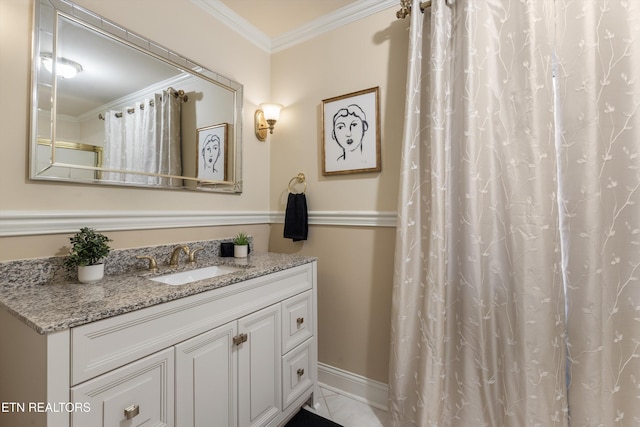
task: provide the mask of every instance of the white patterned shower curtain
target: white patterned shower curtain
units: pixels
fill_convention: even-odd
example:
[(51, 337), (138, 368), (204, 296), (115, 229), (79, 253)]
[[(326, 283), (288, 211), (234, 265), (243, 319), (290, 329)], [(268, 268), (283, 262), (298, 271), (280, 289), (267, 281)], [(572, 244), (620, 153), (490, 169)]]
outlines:
[(411, 15), (411, 38), (394, 282), (390, 379), (390, 408), (395, 426), (611, 426), (640, 424), (640, 197), (640, 115), (640, 3), (602, 0), (538, 0), (534, 1), (434, 0), (430, 11)]
[[(173, 95), (174, 90), (170, 88), (121, 111), (110, 111), (105, 114), (105, 137), (103, 166), (109, 169), (144, 172), (148, 173), (180, 176), (182, 171), (181, 150), (181, 99)], [(168, 186), (182, 186), (182, 179), (148, 175), (114, 172), (104, 172), (101, 179), (121, 182)]]

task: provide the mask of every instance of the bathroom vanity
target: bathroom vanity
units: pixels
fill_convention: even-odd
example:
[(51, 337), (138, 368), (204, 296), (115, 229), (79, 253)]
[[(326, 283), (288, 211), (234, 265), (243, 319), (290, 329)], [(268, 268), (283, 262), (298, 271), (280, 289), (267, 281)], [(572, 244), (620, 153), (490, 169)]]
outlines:
[(96, 284), (60, 283), (26, 283), (10, 275), (0, 280), (0, 335), (4, 341), (0, 353), (0, 401), (12, 404), (0, 416), (0, 425), (31, 425), (52, 427), (147, 426), (281, 426), (317, 392), (316, 259), (307, 257), (278, 254), (252, 254), (247, 260), (209, 259), (198, 263), (232, 265), (236, 271), (176, 286), (149, 280), (162, 273), (137, 272), (109, 275)]

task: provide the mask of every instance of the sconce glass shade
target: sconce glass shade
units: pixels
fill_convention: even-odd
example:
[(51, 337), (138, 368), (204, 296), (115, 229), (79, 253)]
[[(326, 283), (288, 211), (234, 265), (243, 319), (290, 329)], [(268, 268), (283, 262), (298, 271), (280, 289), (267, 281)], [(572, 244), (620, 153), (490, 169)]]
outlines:
[(276, 121), (279, 120), (280, 111), (284, 107), (280, 104), (267, 103), (259, 105), (263, 112), (266, 121), (272, 120)]
[[(65, 58), (58, 58), (56, 62), (56, 69), (57, 75), (63, 78), (68, 79), (75, 77), (75, 76), (84, 69), (79, 63), (69, 60)], [(51, 73), (53, 72), (53, 57), (49, 54), (42, 54), (41, 59), (42, 63), (47, 70)]]
[(260, 105), (260, 109), (256, 110), (255, 115), (255, 133), (258, 140), (265, 141), (267, 137), (267, 131), (272, 134), (276, 122), (279, 118), (280, 112), (283, 107), (281, 104), (274, 104), (266, 103)]

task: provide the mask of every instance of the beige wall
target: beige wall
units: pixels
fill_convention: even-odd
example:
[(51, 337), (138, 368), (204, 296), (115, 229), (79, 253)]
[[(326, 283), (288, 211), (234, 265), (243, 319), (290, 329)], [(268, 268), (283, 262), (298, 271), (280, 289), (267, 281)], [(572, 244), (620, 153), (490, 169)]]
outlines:
[(272, 226), (270, 245), (271, 251), (318, 256), (318, 322), (319, 362), (384, 383), (388, 382), (389, 343), (392, 275), (395, 228), (375, 227), (349, 227), (311, 226), (307, 242), (295, 242), (282, 238), (283, 228), (281, 224)]
[[(172, 229), (121, 231), (111, 231), (104, 233), (114, 241), (109, 244), (114, 249), (123, 249), (175, 243), (185, 243), (204, 240), (230, 238), (240, 231), (248, 233), (254, 240), (254, 250), (261, 252), (268, 251), (268, 243), (270, 230), (268, 224), (258, 225), (245, 225), (210, 227), (176, 228)], [(5, 237), (0, 239), (0, 261), (55, 256), (63, 256), (69, 253), (69, 238), (73, 233), (63, 234)]]
[[(288, 182), (301, 171), (307, 178), (307, 198), (310, 211), (344, 213), (366, 211), (371, 213), (396, 211), (400, 153), (404, 107), (404, 87), (406, 79), (407, 35), (407, 21), (397, 21), (394, 8), (379, 13), (277, 53), (272, 56), (272, 100), (286, 106), (269, 142), (271, 150), (271, 208), (282, 212), (286, 204)], [(308, 241), (295, 243), (282, 238), (282, 225), (273, 225), (269, 247), (274, 251), (303, 253), (318, 257), (319, 362), (386, 383), (388, 374), (389, 327), (395, 234), (394, 227), (311, 226)], [(376, 86), (380, 86), (380, 104), (382, 147), (382, 172), (344, 175), (322, 177), (321, 154), (322, 100)]]
[[(403, 116), (407, 45), (406, 21), (397, 21), (394, 7), (270, 56), (187, 0), (75, 0), (80, 4), (244, 85), (244, 113), (243, 140), (244, 193), (233, 195), (33, 182), (27, 178), (32, 0), (0, 0), (0, 91), (6, 101), (0, 105), (0, 211), (67, 212), (153, 211), (250, 212), (284, 211), (288, 181), (300, 171), (307, 175), (309, 208), (313, 212), (349, 213), (354, 211), (395, 212)], [(231, 236), (242, 228), (255, 236), (256, 249), (300, 253), (319, 257), (320, 362), (387, 383), (390, 302), (395, 228), (375, 227), (312, 225), (308, 241), (295, 243), (282, 238), (282, 224), (251, 225), (109, 232), (115, 249)], [(381, 87), (382, 173), (321, 177), (320, 100), (375, 86)], [(0, 237), (0, 261), (64, 254), (69, 234)], [(253, 114), (257, 105), (270, 100), (287, 105), (275, 132), (266, 143), (257, 141), (253, 133)]]
[[(310, 209), (326, 211), (396, 211), (399, 164), (404, 108), (404, 97), (408, 40), (407, 33), (407, 22), (395, 19), (395, 9), (392, 8), (315, 38), (311, 40), (272, 55), (272, 100), (286, 105), (269, 143), (271, 147), (271, 209), (283, 210), (286, 203), (287, 185), (290, 179), (299, 172), (304, 172), (308, 180)], [(376, 86), (380, 86), (380, 100), (382, 151), (382, 172), (323, 177), (321, 173), (321, 114), (322, 100)]]

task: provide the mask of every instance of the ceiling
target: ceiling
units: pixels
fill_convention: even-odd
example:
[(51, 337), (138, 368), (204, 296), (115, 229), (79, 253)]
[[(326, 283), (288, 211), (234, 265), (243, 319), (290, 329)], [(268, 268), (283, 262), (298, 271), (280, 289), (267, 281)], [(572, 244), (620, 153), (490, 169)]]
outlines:
[[(157, 59), (150, 57), (132, 59), (131, 54), (138, 51), (101, 34), (87, 33), (85, 27), (67, 22), (59, 23), (60, 41), (58, 48), (65, 58), (79, 62), (84, 69), (74, 80), (60, 80), (58, 94), (58, 112), (74, 117), (127, 95), (158, 82), (163, 82), (175, 76), (180, 71), (171, 65), (158, 68)], [(358, 19), (364, 15), (396, 6), (399, 0), (193, 0), (196, 4), (205, 4), (205, 9), (257, 45), (270, 52), (289, 44), (295, 44), (324, 31), (333, 24), (339, 25)], [(52, 52), (53, 46), (42, 46), (43, 51)], [(139, 72), (150, 65), (154, 71)], [(120, 82), (118, 88), (111, 87), (114, 81)], [(69, 102), (63, 102), (66, 94)], [(50, 98), (42, 95), (42, 101)], [(46, 72), (41, 67), (40, 72)]]
[(253, 26), (272, 39), (283, 34), (299, 28), (306, 24), (324, 16), (329, 15), (344, 7), (355, 3), (360, 0), (220, 0), (220, 2), (247, 21)]

